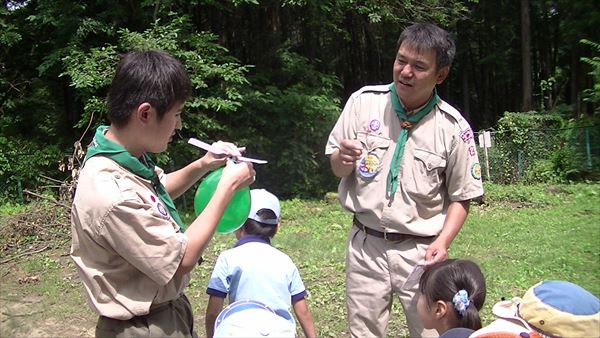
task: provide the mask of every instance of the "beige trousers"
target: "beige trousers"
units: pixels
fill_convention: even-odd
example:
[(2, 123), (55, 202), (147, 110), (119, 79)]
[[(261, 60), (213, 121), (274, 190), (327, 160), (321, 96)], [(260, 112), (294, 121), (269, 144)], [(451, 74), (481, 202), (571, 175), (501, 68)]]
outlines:
[(435, 330), (428, 330), (424, 329), (418, 317), (417, 310), (418, 297), (414, 297), (418, 290), (418, 285), (409, 290), (402, 290), (401, 286), (412, 270), (415, 264), (424, 260), (427, 247), (432, 243), (432, 238), (420, 238), (416, 237), (400, 242), (393, 242), (367, 234), (353, 226), (350, 232), (348, 240), (346, 263), (346, 302), (349, 330), (351, 337), (384, 337), (387, 327), (394, 294), (398, 296), (402, 305), (411, 337), (439, 337)]

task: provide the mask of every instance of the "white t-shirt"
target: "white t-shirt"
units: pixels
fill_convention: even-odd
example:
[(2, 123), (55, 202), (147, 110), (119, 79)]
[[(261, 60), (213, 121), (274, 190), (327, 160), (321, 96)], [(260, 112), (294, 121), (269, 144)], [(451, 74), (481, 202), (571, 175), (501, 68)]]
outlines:
[(293, 317), (288, 314), (293, 302), (305, 297), (306, 291), (297, 268), (288, 255), (271, 246), (269, 242), (259, 236), (251, 235), (246, 235), (238, 242), (234, 248), (224, 251), (219, 255), (209, 282), (207, 294), (224, 298), (228, 295), (230, 303), (240, 300), (253, 300), (263, 303), (291, 322), (295, 324)]

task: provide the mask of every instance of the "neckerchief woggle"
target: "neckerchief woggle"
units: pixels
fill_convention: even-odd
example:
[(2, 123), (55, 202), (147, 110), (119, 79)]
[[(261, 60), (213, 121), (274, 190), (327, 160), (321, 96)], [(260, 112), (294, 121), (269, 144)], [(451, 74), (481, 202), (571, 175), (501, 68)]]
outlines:
[(419, 122), (423, 117), (429, 113), (432, 109), (440, 100), (435, 87), (432, 96), (424, 107), (410, 116), (407, 115), (397, 95), (395, 88), (395, 84), (391, 83), (389, 86), (391, 93), (391, 102), (396, 114), (400, 120), (402, 128), (396, 142), (396, 146), (391, 163), (387, 179), (386, 194), (389, 199), (389, 207), (392, 203), (398, 186), (398, 176), (405, 145), (408, 137), (408, 129)]
[(108, 126), (99, 126), (96, 131), (93, 142), (88, 148), (86, 155), (84, 159), (84, 163), (90, 158), (97, 155), (105, 156), (111, 159), (134, 174), (143, 178), (151, 181), (160, 199), (166, 206), (171, 216), (183, 231), (186, 229), (176, 209), (172, 199), (160, 181), (154, 169), (155, 164), (147, 153), (142, 154), (143, 162), (129, 153), (125, 148), (107, 139), (104, 134)]

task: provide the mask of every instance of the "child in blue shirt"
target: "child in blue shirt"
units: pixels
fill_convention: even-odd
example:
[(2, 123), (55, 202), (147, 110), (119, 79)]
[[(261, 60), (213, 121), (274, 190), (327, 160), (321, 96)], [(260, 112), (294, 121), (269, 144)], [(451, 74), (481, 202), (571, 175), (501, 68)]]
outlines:
[(263, 189), (252, 189), (251, 194), (251, 208), (249, 216), (245, 223), (235, 233), (238, 241), (234, 247), (221, 253), (218, 258), (211, 276), (207, 290), (209, 297), (205, 321), (207, 337), (212, 338), (214, 331), (215, 321), (223, 307), (224, 299), (228, 294), (230, 303), (240, 300), (251, 300), (263, 303), (289, 322), (291, 328), (291, 332), (295, 332), (295, 322), (288, 309), (293, 308), (296, 317), (299, 322), (306, 337), (315, 337), (316, 335), (312, 318), (305, 300), (306, 290), (300, 276), (298, 269), (288, 255), (271, 246), (270, 240), (276, 233), (280, 224), (280, 206), (279, 201), (275, 195)]

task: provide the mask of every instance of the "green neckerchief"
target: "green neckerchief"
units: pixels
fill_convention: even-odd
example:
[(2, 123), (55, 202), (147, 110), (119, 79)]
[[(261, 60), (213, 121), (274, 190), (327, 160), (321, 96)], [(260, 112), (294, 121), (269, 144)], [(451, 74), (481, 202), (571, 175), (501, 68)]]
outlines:
[(155, 164), (147, 153), (143, 153), (143, 162), (133, 156), (123, 147), (107, 139), (104, 134), (108, 126), (99, 126), (96, 131), (92, 144), (88, 148), (87, 153), (84, 159), (84, 163), (90, 158), (97, 155), (105, 156), (111, 159), (134, 174), (143, 178), (151, 181), (160, 199), (166, 206), (171, 216), (183, 231), (185, 231), (185, 227), (179, 215), (172, 199), (160, 181), (154, 169)]
[(389, 204), (390, 206), (393, 201), (398, 184), (398, 178), (400, 166), (404, 151), (404, 149), (408, 136), (408, 129), (419, 122), (422, 118), (430, 112), (434, 106), (438, 103), (440, 99), (435, 88), (432, 96), (426, 105), (420, 110), (410, 116), (407, 115), (397, 95), (394, 83), (390, 83), (389, 87), (391, 92), (391, 99), (392, 105), (397, 115), (401, 122), (402, 128), (400, 133), (396, 142), (397, 143), (390, 167), (389, 173), (387, 179), (386, 193), (388, 198), (390, 199)]

